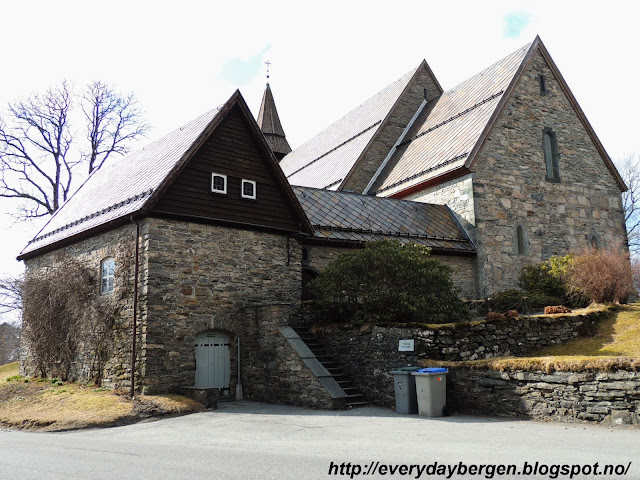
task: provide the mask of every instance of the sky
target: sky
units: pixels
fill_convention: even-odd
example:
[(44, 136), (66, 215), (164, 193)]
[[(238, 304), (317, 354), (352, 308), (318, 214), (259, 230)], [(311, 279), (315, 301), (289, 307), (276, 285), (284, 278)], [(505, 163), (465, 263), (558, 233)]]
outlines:
[[(237, 1), (231, 2), (114, 0), (106, 2), (32, 0), (28, 2), (5, 2), (0, 20), (0, 42), (5, 53), (0, 84), (0, 112), (5, 113), (7, 103), (36, 93), (67, 79), (79, 89), (91, 80), (103, 80), (123, 92), (134, 92), (152, 128), (147, 137), (137, 144), (137, 149), (226, 101), (238, 88), (256, 116), (266, 82), (266, 61), (270, 61), (270, 83), (282, 124), (293, 149), (426, 59), (445, 91), (540, 36), (610, 156), (615, 161), (640, 150), (638, 113), (640, 109), (637, 20), (640, 7), (634, 2), (611, 0), (605, 4), (580, 1), (545, 2), (535, 1), (409, 1), (379, 2), (352, 0), (315, 2), (285, 1)], [(0, 275), (19, 274), (24, 267), (14, 259), (43, 223), (17, 223), (10, 218), (16, 203), (0, 198)]]

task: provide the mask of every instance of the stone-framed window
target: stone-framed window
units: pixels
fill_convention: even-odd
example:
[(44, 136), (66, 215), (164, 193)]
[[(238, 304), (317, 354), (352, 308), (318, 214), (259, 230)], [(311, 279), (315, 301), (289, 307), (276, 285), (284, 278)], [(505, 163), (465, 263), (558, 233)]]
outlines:
[(212, 177), (211, 190), (212, 193), (225, 194), (227, 193), (227, 176), (222, 174), (216, 173), (212, 173)]
[(302, 265), (305, 266), (310, 264), (310, 249), (307, 247), (303, 247), (302, 250)]
[(552, 182), (560, 182), (558, 159), (558, 152), (556, 136), (551, 128), (548, 127), (543, 130), (543, 147), (546, 175), (546, 180)]
[(256, 182), (250, 180), (242, 179), (241, 192), (241, 197), (247, 199), (256, 199)]
[(524, 234), (522, 226), (518, 225), (516, 229), (516, 243), (517, 253), (522, 256), (525, 252), (524, 239)]
[(594, 249), (596, 249), (596, 250), (600, 248), (600, 243), (598, 237), (593, 233), (592, 233), (589, 238), (589, 246)]
[(102, 260), (100, 269), (101, 273), (100, 277), (101, 279), (101, 283), (100, 288), (101, 294), (108, 294), (114, 291), (115, 275), (115, 262), (114, 258), (109, 257)]
[(546, 95), (547, 91), (546, 80), (544, 75), (540, 74), (539, 76), (538, 74), (538, 80), (540, 87), (540, 94), (542, 95)]
[(526, 226), (520, 223), (514, 225), (513, 236), (513, 249), (515, 254), (520, 256), (530, 254), (530, 249), (528, 243), (528, 236)]

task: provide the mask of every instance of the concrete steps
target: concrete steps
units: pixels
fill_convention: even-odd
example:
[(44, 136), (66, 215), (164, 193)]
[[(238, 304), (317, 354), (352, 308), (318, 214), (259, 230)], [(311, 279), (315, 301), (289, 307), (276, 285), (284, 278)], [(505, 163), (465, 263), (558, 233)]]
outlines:
[(311, 332), (307, 327), (296, 326), (291, 328), (297, 333), (299, 337), (331, 376), (340, 388), (344, 391), (345, 407), (350, 408), (365, 406), (369, 404), (364, 395), (341, 366), (341, 365), (332, 358), (324, 347)]

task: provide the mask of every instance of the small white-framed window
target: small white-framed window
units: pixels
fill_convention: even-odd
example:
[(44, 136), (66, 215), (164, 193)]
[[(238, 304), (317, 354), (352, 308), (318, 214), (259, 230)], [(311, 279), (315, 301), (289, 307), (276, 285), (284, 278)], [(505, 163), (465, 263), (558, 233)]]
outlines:
[(213, 193), (226, 194), (227, 192), (227, 176), (222, 174), (212, 173), (211, 190)]
[(101, 285), (100, 289), (102, 294), (107, 294), (113, 292), (114, 288), (115, 274), (115, 262), (113, 258), (106, 258), (101, 261)]
[(256, 182), (254, 181), (243, 179), (242, 182), (242, 187), (241, 194), (242, 198), (252, 199), (256, 199)]

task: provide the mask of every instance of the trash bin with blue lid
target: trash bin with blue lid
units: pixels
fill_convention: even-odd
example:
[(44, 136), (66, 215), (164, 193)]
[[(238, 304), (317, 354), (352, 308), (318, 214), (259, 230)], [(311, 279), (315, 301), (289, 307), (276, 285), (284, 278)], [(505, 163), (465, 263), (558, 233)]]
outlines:
[(446, 402), (446, 375), (448, 372), (448, 368), (425, 368), (412, 372), (412, 376), (414, 376), (416, 384), (416, 391), (418, 411), (419, 415), (425, 417), (438, 417), (443, 416), (443, 412)]
[(421, 369), (421, 367), (401, 367), (390, 372), (393, 376), (394, 388), (395, 394), (396, 412), (403, 414), (414, 414), (418, 413), (415, 380), (411, 373)]

